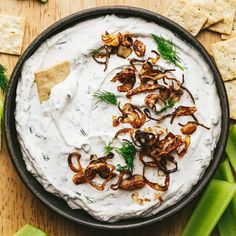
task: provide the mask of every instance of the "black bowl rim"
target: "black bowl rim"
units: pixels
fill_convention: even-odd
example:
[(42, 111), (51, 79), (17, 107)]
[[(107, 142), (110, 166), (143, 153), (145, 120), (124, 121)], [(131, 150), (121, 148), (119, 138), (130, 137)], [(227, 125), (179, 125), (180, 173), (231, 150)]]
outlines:
[[(144, 9), (127, 6), (115, 6), (97, 7), (77, 12), (62, 19), (50, 26), (37, 37), (28, 47), (18, 61), (12, 73), (5, 99), (4, 110), (4, 128), (7, 146), (12, 161), (18, 173), (25, 184), (36, 197), (47, 206), (59, 214), (72, 221), (95, 228), (104, 229), (128, 229), (142, 227), (164, 219), (178, 212), (200, 194), (214, 173), (223, 155), (228, 136), (229, 120), (229, 110), (226, 92), (222, 78), (215, 64), (202, 44), (178, 24), (156, 13)], [(111, 223), (99, 221), (88, 215), (82, 211), (70, 209), (63, 200), (58, 198), (45, 190), (42, 187), (26, 169), (16, 136), (15, 122), (14, 115), (15, 107), (16, 89), (22, 66), (25, 61), (38, 47), (44, 40), (69, 27), (87, 19), (93, 18), (108, 14), (113, 14), (137, 17), (154, 22), (169, 29), (182, 39), (193, 46), (197, 50), (205, 60), (212, 72), (216, 83), (222, 111), (221, 128), (221, 132), (219, 140), (214, 152), (214, 157), (204, 174), (198, 182), (186, 196), (179, 202), (173, 205), (151, 217), (128, 220)]]

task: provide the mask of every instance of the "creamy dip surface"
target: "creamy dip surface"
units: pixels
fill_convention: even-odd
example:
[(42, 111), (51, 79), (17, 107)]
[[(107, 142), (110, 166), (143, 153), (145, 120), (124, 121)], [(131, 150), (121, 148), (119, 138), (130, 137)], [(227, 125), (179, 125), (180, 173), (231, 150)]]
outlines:
[[(177, 37), (170, 31), (154, 23), (138, 18), (120, 18), (114, 15), (108, 15), (80, 23), (46, 40), (24, 64), (17, 89), (15, 117), (18, 136), (24, 160), (28, 170), (43, 186), (46, 190), (64, 199), (72, 209), (83, 209), (98, 220), (113, 222), (122, 219), (151, 216), (181, 200), (200, 179), (210, 162), (221, 131), (221, 108), (213, 76), (208, 66), (198, 52), (186, 42)], [(199, 126), (191, 136), (191, 143), (186, 154), (183, 158), (176, 157), (178, 164), (178, 170), (170, 175), (169, 189), (165, 192), (158, 192), (147, 185), (142, 189), (130, 191), (113, 190), (108, 187), (112, 184), (117, 182), (117, 178), (111, 179), (103, 191), (99, 191), (88, 184), (75, 185), (72, 181), (73, 173), (69, 167), (67, 161), (68, 154), (79, 149), (81, 156), (81, 163), (83, 167), (88, 166), (90, 154), (95, 153), (99, 156), (103, 156), (104, 146), (110, 142), (117, 131), (123, 127), (130, 127), (130, 124), (121, 124), (117, 127), (112, 127), (112, 115), (119, 115), (117, 107), (104, 103), (97, 102), (93, 95), (97, 90), (108, 90), (116, 94), (122, 105), (128, 101), (124, 94), (117, 92), (117, 83), (111, 83), (110, 81), (122, 66), (129, 65), (129, 61), (115, 55), (111, 56), (107, 69), (104, 73), (104, 66), (96, 63), (90, 55), (89, 51), (102, 45), (101, 36), (106, 30), (110, 33), (129, 32), (136, 34), (138, 39), (146, 44), (146, 51), (145, 58), (152, 56), (151, 50), (156, 49), (156, 45), (149, 34), (157, 34), (173, 41), (176, 45), (181, 62), (185, 69), (182, 70), (167, 62), (161, 58), (157, 64), (165, 68), (174, 68), (174, 76), (180, 80), (183, 73), (185, 78), (185, 85), (191, 92), (195, 99), (197, 110), (195, 114), (199, 121), (210, 128), (209, 130)], [(40, 103), (36, 85), (34, 73), (39, 70), (60, 63), (67, 59), (71, 65), (70, 75), (62, 82), (53, 87), (50, 97), (46, 102)], [(169, 118), (158, 124), (166, 127), (175, 134), (181, 134), (178, 122), (185, 123), (192, 118), (186, 117), (178, 117), (171, 125)], [(140, 94), (131, 98), (130, 103), (144, 108), (144, 94)], [(188, 93), (184, 93), (177, 105), (186, 106), (193, 104)], [(124, 159), (116, 153), (114, 159), (107, 161), (115, 165), (125, 165)], [(137, 157), (134, 162), (134, 174), (142, 174), (142, 165)], [(162, 177), (157, 175), (157, 171), (152, 170), (149, 174), (150, 178), (160, 182)], [(145, 123), (144, 127), (158, 125), (156, 121), (150, 121)], [(138, 199), (148, 198), (150, 200), (139, 203)], [(159, 193), (162, 197), (163, 203), (156, 197)], [(136, 57), (133, 51), (129, 58)], [(120, 143), (123, 136), (114, 143)]]

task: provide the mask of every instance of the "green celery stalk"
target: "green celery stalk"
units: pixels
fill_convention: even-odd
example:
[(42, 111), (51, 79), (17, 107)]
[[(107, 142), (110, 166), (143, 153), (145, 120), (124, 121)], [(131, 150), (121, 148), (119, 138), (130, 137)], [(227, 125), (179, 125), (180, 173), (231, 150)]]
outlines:
[(17, 232), (14, 234), (12, 235), (15, 236), (48, 236), (47, 234), (39, 229), (36, 228), (28, 224), (26, 225)]
[(225, 159), (225, 160), (221, 162), (221, 163), (218, 167), (216, 173), (214, 177), (215, 179), (224, 180), (228, 182), (233, 183), (235, 182), (234, 176), (230, 166), (230, 164), (228, 160), (229, 159)]
[[(227, 236), (236, 235), (236, 195), (234, 195), (229, 205), (220, 219), (217, 225), (220, 236)], [(235, 181), (230, 165), (228, 160), (226, 159), (220, 164), (217, 170), (217, 175), (214, 177), (216, 178), (227, 181), (231, 183), (234, 183)]]
[(2, 133), (1, 135), (2, 125), (3, 111), (4, 103), (3, 102), (3, 98), (2, 100), (0, 96), (0, 150), (1, 152), (1, 147), (2, 139), (1, 141)]
[(213, 179), (208, 185), (203, 194), (187, 224), (181, 236), (206, 236), (210, 235), (218, 221), (232, 199), (236, 191), (236, 184), (225, 182), (227, 181), (217, 180)]
[(228, 206), (224, 213), (221, 217), (217, 225), (220, 236), (235, 236), (236, 234), (236, 219), (234, 218), (232, 213), (230, 209), (230, 206)]
[(229, 160), (235, 172), (236, 172), (236, 125), (233, 125), (230, 130), (228, 139), (226, 147), (226, 152)]

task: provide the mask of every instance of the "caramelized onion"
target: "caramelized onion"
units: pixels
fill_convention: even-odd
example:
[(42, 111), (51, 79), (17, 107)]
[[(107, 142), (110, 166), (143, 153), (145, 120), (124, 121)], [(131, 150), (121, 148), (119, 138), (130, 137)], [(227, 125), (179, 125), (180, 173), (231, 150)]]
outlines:
[[(110, 56), (112, 52), (112, 48), (109, 49), (105, 44), (104, 48), (102, 48), (97, 52), (92, 53), (92, 56), (95, 61), (100, 64), (104, 64), (105, 65), (104, 72), (107, 69)], [(105, 49), (105, 52), (104, 52), (100, 50)], [(104, 57), (105, 59), (105, 60), (103, 59)], [(102, 59), (104, 60), (99, 60)]]
[(192, 100), (195, 105), (195, 100), (191, 92), (185, 87), (183, 85), (185, 81), (184, 75), (183, 73), (182, 78), (181, 88), (187, 92)]
[(132, 128), (124, 128), (118, 131), (117, 132), (114, 137), (115, 138), (116, 138), (121, 135), (129, 133), (130, 136), (132, 140), (134, 140), (133, 136), (134, 132), (134, 129)]
[(121, 72), (117, 73), (115, 77), (110, 81), (115, 82), (119, 81), (122, 85), (117, 87), (118, 91), (121, 92), (126, 92), (132, 89), (136, 81), (136, 77), (134, 68), (130, 67), (132, 66), (124, 68)]
[(148, 108), (145, 108), (144, 111), (145, 114), (149, 119), (157, 121), (161, 121), (165, 119), (166, 118), (171, 117), (171, 119), (170, 123), (172, 124), (175, 118), (175, 117), (186, 116), (191, 116), (197, 121), (196, 116), (195, 118), (194, 114), (197, 110), (196, 107), (180, 106), (178, 107), (177, 107), (173, 113), (168, 114), (160, 116), (156, 118), (152, 117), (151, 113)]
[(122, 34), (120, 32), (118, 36), (120, 44), (126, 47), (130, 47), (133, 46), (133, 40), (131, 36), (130, 37), (130, 33), (128, 33)]
[[(186, 153), (191, 141), (190, 138), (189, 134), (188, 136), (187, 134), (184, 139), (182, 141), (182, 145), (178, 148), (177, 153), (179, 156), (179, 157), (183, 157)], [(181, 146), (183, 146), (182, 150), (180, 151)]]
[(190, 116), (194, 117), (194, 113), (197, 111), (196, 107), (180, 106), (171, 114), (172, 119), (171, 117), (171, 123), (173, 123), (173, 122), (175, 118), (175, 117), (184, 116)]
[(119, 45), (119, 35), (111, 34), (110, 35), (107, 31), (104, 35), (103, 33), (101, 37), (105, 45), (109, 46), (118, 47)]
[[(119, 108), (122, 114), (118, 119), (119, 122), (124, 123), (129, 123), (134, 128), (140, 128), (143, 124), (144, 126), (145, 120), (146, 122), (146, 117), (142, 110), (141, 110), (137, 107), (129, 103), (126, 103), (121, 110), (120, 106)], [(114, 120), (113, 123), (114, 125)]]
[[(170, 155), (171, 156), (166, 156), (159, 161), (158, 164), (159, 169), (163, 171), (164, 173), (169, 174), (177, 171), (178, 167), (177, 163), (174, 159), (174, 157)], [(167, 168), (167, 164), (168, 162), (172, 163), (175, 167), (171, 169)]]
[(187, 134), (189, 135), (195, 132), (197, 128), (197, 126), (201, 126), (207, 129), (209, 129), (209, 127), (207, 127), (204, 125), (200, 123), (194, 121), (190, 121), (185, 124), (177, 123), (181, 126), (183, 127), (180, 129), (183, 134)]
[[(126, 171), (121, 172), (119, 176), (118, 182), (115, 184), (111, 185), (111, 189), (114, 190), (120, 189), (121, 190), (127, 190), (129, 191), (142, 188), (145, 186), (145, 182), (143, 176), (139, 175), (131, 175), (131, 173), (130, 172), (125, 170)], [(126, 178), (124, 178), (125, 173), (126, 174), (129, 176)]]
[[(81, 155), (79, 153), (75, 152), (68, 155), (68, 163), (71, 169), (76, 173), (73, 177), (72, 179), (75, 184), (89, 183), (92, 186), (98, 190), (104, 190), (106, 183), (116, 176), (114, 172), (115, 168), (113, 165), (106, 163), (107, 159), (113, 158), (114, 154), (110, 153), (106, 156), (99, 158), (96, 157), (96, 155), (92, 155), (91, 158), (92, 159), (88, 166), (87, 166), (84, 171), (80, 163), (80, 159)], [(92, 181), (98, 175), (104, 179), (103, 183), (99, 185)], [(72, 157), (75, 157), (73, 156), (77, 157), (78, 166), (80, 167), (76, 168), (75, 168), (72, 163)]]
[(169, 175), (168, 173), (165, 177), (164, 185), (163, 185), (149, 181), (145, 176), (145, 172), (146, 166), (144, 166), (143, 169), (143, 178), (146, 184), (147, 184), (152, 188), (158, 191), (163, 191), (163, 192), (168, 190), (170, 179)]
[(159, 60), (160, 56), (160, 54), (156, 51), (154, 50), (150, 51), (156, 55), (155, 59), (154, 57), (150, 57), (146, 60), (149, 61), (153, 62), (151, 63), (153, 64), (157, 64), (155, 63)]
[(117, 50), (117, 55), (125, 59), (132, 53), (132, 49), (130, 47), (122, 46), (124, 45), (119, 45), (118, 49)]
[(142, 42), (136, 39), (134, 43), (133, 47), (135, 54), (139, 57), (143, 57), (145, 55), (146, 49), (146, 45)]
[[(163, 89), (164, 87), (164, 86), (154, 82), (153, 80), (148, 77), (140, 77), (141, 81), (141, 85), (138, 87), (131, 90), (127, 92), (126, 97), (129, 98), (130, 98), (135, 95), (145, 92), (151, 92), (158, 89)], [(149, 81), (153, 83), (148, 83)]]
[(156, 111), (156, 105), (158, 102), (162, 102), (160, 103), (165, 104), (165, 102), (159, 94), (150, 94), (145, 97), (145, 101), (144, 101), (147, 106), (153, 110)]
[[(68, 157), (68, 164), (70, 168), (72, 171), (81, 173), (82, 171), (82, 167), (80, 163), (81, 154), (78, 152), (72, 152), (74, 153), (70, 153)], [(78, 168), (74, 167), (73, 163), (72, 162), (72, 158), (73, 158), (76, 157), (78, 165)]]

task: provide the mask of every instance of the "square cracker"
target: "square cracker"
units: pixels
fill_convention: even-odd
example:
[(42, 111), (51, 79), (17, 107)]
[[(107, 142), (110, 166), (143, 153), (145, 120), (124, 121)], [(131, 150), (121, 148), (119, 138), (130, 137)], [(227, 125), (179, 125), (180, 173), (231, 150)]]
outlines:
[(216, 3), (215, 0), (191, 0), (194, 6), (196, 6), (198, 9), (200, 11), (207, 15), (207, 21), (202, 28), (204, 29), (220, 21), (224, 18), (223, 11), (219, 5), (219, 4)]
[(65, 61), (61, 63), (53, 66), (53, 67), (35, 72), (35, 80), (37, 87), (39, 95), (40, 102), (46, 101), (49, 97), (51, 92), (51, 89), (57, 84), (65, 80), (70, 73), (70, 65), (69, 61)]
[(223, 11), (224, 18), (222, 21), (215, 24), (207, 28), (210, 30), (224, 34), (231, 34), (232, 30), (233, 23), (235, 15), (235, 11), (236, 1), (234, 0), (216, 0), (216, 3), (219, 4), (219, 5)]
[(230, 118), (235, 119), (236, 121), (236, 95), (235, 97), (236, 91), (236, 80), (231, 80), (233, 81), (229, 81), (225, 82), (225, 85), (228, 97), (229, 102), (230, 114)]
[(236, 37), (236, 16), (235, 16), (234, 20), (231, 34), (227, 35), (228, 34), (221, 34), (221, 39), (225, 40), (231, 38)]
[(19, 55), (21, 54), (23, 43), (24, 34), (25, 30), (26, 20), (24, 17), (12, 16), (4, 15), (0, 15), (0, 35), (1, 33), (0, 42), (0, 52), (8, 54)]
[(189, 31), (192, 35), (196, 36), (199, 32), (207, 20), (207, 15), (201, 11), (187, 0), (174, 0), (169, 8), (166, 13), (166, 17), (167, 17), (179, 24), (184, 28)]
[(236, 78), (236, 38), (233, 38), (228, 40), (216, 43), (211, 45), (214, 58), (222, 76), (224, 81), (231, 80), (235, 78)]

